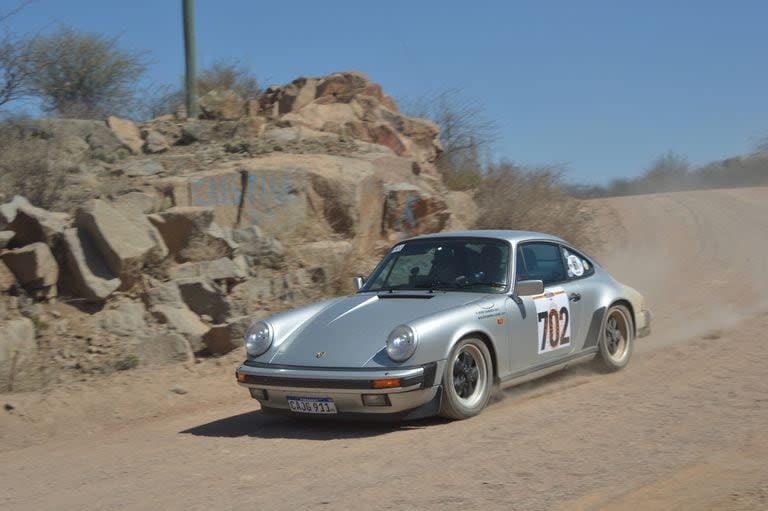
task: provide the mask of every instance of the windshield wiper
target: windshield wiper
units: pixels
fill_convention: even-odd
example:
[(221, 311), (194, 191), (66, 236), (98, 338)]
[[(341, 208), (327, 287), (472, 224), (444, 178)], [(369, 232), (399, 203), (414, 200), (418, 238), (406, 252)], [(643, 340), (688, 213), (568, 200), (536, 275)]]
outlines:
[(479, 286), (487, 287), (491, 287), (497, 289), (502, 289), (506, 288), (506, 284), (497, 282), (473, 282), (467, 283), (461, 285), (462, 288), (475, 287), (481, 287)]

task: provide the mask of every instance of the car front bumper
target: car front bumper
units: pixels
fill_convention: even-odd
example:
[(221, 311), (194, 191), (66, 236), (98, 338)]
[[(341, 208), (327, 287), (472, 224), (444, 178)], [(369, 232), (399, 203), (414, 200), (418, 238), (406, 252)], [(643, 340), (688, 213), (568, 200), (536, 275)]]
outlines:
[[(441, 391), (439, 383), (444, 368), (445, 360), (409, 368), (385, 369), (323, 369), (295, 366), (282, 366), (246, 361), (235, 371), (239, 385), (249, 388), (252, 397), (259, 401), (263, 409), (270, 411), (283, 411), (299, 416), (322, 417), (346, 417), (365, 416), (373, 418), (387, 416), (399, 419), (413, 419), (437, 414), (439, 410)], [(311, 398), (332, 398), (338, 414), (318, 415), (290, 411), (288, 396)], [(364, 402), (363, 395), (386, 395), (386, 405), (371, 405)], [(374, 388), (374, 382), (383, 380), (399, 380), (398, 386), (386, 388)]]

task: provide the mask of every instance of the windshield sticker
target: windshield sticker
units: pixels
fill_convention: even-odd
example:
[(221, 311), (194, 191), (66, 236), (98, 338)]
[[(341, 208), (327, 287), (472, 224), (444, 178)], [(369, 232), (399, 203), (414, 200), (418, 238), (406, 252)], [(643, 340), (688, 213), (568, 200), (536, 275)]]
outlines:
[(402, 250), (404, 246), (404, 244), (398, 244), (400, 245), (396, 245), (391, 251), (391, 253), (394, 253), (398, 252)]
[(538, 321), (538, 354), (541, 355), (561, 348), (570, 347), (571, 332), (569, 300), (564, 288), (551, 288), (545, 294), (534, 297)]
[(581, 260), (578, 256), (574, 255), (569, 255), (567, 258), (568, 273), (572, 276), (579, 277), (583, 275), (585, 270)]

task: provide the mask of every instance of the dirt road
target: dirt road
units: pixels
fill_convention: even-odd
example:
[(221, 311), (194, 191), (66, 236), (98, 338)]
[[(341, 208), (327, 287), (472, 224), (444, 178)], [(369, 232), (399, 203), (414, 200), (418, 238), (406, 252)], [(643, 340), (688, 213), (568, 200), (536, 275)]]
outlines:
[(478, 418), (460, 422), (428, 421), (400, 426), (300, 423), (262, 416), (231, 379), (236, 356), (204, 367), (176, 368), (164, 373), (139, 371), (83, 388), (58, 389), (46, 395), (12, 395), (17, 410), (0, 415), (0, 508), (9, 510), (74, 509), (318, 509), (768, 509), (768, 346), (768, 188), (652, 195), (596, 202), (607, 249), (597, 257), (617, 276), (644, 292), (656, 314), (655, 334), (639, 343), (630, 367), (616, 374), (596, 374), (587, 365), (506, 392)]

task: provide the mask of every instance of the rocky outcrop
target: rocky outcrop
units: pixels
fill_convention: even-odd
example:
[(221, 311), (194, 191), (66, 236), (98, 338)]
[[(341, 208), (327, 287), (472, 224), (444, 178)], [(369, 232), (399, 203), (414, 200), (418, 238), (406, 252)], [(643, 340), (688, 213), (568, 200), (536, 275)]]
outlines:
[[(88, 349), (75, 363), (64, 348), (43, 357), (71, 370), (92, 373), (179, 360), (227, 352), (241, 346), (244, 331), (254, 319), (339, 292), (341, 280), (374, 267), (375, 259), (404, 237), (471, 225), (476, 211), (471, 195), (446, 195), (434, 163), (441, 151), (434, 123), (401, 115), (394, 101), (362, 73), (344, 72), (318, 78), (300, 78), (282, 87), (272, 87), (259, 99), (246, 102), (232, 91), (214, 91), (202, 97), (200, 119), (165, 116), (139, 125), (112, 116), (106, 122), (57, 120), (29, 122), (24, 128), (43, 140), (54, 140), (64, 148), (56, 157), (66, 171), (67, 182), (76, 184), (77, 194), (67, 196), (68, 213), (53, 213), (36, 207), (20, 196), (0, 208), (0, 322), (22, 312), (35, 320), (41, 345), (54, 351), (58, 345)], [(45, 317), (57, 302), (72, 312)], [(58, 292), (64, 300), (48, 301)]]
[(338, 134), (359, 140), (384, 145), (398, 155), (413, 158), (428, 172), (435, 173), (433, 165), (441, 150), (438, 138), (438, 127), (433, 123), (423, 119), (413, 119), (399, 113), (393, 99), (383, 94), (380, 86), (370, 81), (365, 75), (355, 72), (342, 72), (319, 78), (300, 78), (283, 87), (271, 87), (260, 100), (260, 107), (263, 114), (290, 124)]

